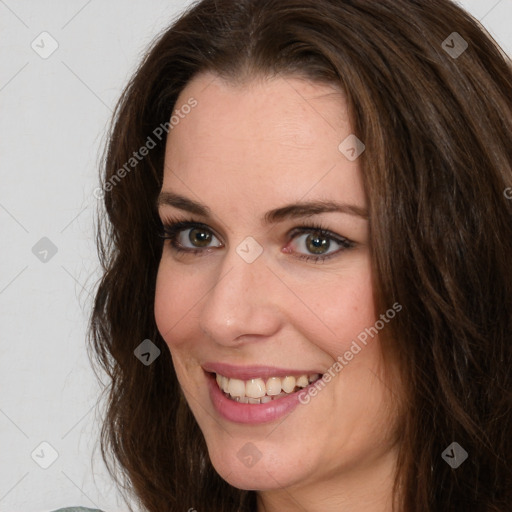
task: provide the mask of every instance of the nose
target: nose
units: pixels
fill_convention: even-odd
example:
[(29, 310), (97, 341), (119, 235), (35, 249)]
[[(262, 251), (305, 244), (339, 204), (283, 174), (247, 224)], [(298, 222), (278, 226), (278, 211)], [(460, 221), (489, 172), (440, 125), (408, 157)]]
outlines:
[(244, 261), (233, 247), (226, 255), (216, 277), (216, 283), (205, 297), (199, 317), (199, 325), (202, 331), (217, 343), (228, 346), (234, 346), (244, 342), (254, 341), (274, 335), (280, 328), (282, 323), (282, 303), (279, 299), (278, 281), (267, 265), (264, 253), (251, 263)]

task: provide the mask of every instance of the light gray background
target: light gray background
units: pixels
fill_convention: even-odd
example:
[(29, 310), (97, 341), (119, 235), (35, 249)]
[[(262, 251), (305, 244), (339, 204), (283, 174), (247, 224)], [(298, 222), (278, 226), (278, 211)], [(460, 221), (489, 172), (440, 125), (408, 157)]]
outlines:
[[(92, 227), (96, 206), (97, 169), (106, 128), (117, 98), (149, 43), (191, 1), (149, 0), (128, 2), (119, 0), (0, 0), (0, 224), (3, 249), (0, 253), (0, 512), (44, 512), (71, 505), (95, 507), (111, 512), (126, 510), (102, 463), (97, 445), (99, 424), (94, 412), (100, 389), (91, 370), (85, 350), (85, 329), (99, 270)], [(512, 0), (464, 0), (458, 2), (480, 20), (507, 52), (512, 55)], [(31, 250), (42, 237), (48, 237), (58, 250), (43, 263)], [(47, 442), (59, 455), (46, 470), (39, 465), (51, 462), (51, 449), (40, 443)], [(58, 43), (58, 49), (45, 59), (32, 48), (32, 43), (42, 56)]]

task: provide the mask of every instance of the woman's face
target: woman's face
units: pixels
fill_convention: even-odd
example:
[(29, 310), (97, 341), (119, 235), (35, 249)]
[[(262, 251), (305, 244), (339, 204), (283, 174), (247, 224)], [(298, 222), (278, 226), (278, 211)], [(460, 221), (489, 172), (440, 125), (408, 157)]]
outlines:
[[(344, 480), (362, 491), (362, 483), (387, 479), (393, 458), (393, 414), (387, 405), (379, 335), (385, 311), (374, 310), (366, 199), (357, 154), (362, 149), (350, 139), (338, 147), (352, 133), (343, 96), (336, 89), (291, 77), (252, 81), (244, 87), (229, 85), (210, 73), (193, 79), (179, 97), (175, 108), (181, 114), (168, 135), (162, 192), (172, 194), (161, 198), (158, 211), (163, 222), (188, 221), (198, 224), (180, 226), (173, 240), (182, 249), (179, 253), (166, 239), (157, 277), (155, 316), (158, 328), (168, 345), (182, 390), (205, 437), (212, 463), (220, 475), (236, 488), (304, 493), (308, 488), (325, 489)], [(219, 390), (214, 373), (219, 373), (219, 384), (236, 396), (245, 395), (239, 403)], [(330, 370), (331, 378), (309, 385), (309, 378)], [(311, 386), (291, 394), (295, 386)], [(194, 108), (181, 108), (189, 102)]]

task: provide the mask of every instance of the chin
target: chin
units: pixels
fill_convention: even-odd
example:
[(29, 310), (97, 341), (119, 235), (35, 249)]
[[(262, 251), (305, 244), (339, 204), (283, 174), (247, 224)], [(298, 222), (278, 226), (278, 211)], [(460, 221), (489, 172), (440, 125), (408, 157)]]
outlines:
[(307, 465), (298, 462), (297, 457), (289, 458), (273, 450), (262, 448), (262, 451), (267, 451), (268, 455), (258, 455), (255, 446), (250, 440), (242, 444), (242, 448), (234, 447), (230, 449), (220, 448), (218, 443), (216, 450), (210, 450), (210, 458), (213, 466), (222, 479), (238, 489), (263, 491), (288, 487), (307, 478)]

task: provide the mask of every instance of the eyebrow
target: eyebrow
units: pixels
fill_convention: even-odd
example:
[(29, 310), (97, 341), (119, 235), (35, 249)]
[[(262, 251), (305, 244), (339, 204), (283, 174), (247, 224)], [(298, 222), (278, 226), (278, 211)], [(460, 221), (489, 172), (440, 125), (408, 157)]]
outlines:
[[(331, 212), (337, 212), (359, 217), (368, 220), (368, 211), (364, 208), (353, 205), (331, 201), (317, 200), (315, 201), (299, 202), (271, 210), (264, 215), (263, 224), (267, 225), (283, 221), (287, 219), (304, 217)], [(165, 205), (174, 207), (207, 218), (211, 216), (211, 210), (207, 206), (180, 195), (166, 191), (159, 193), (156, 203), (157, 208)]]

